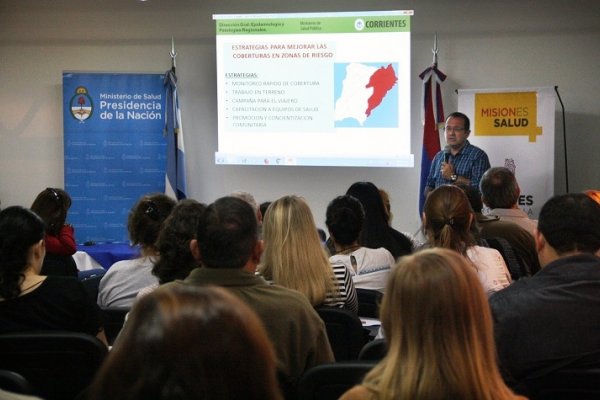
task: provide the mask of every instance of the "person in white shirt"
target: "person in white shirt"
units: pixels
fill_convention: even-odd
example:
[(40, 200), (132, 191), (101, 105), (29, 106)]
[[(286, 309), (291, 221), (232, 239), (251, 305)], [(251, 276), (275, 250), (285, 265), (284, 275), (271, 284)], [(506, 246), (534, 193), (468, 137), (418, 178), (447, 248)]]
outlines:
[(132, 260), (123, 260), (112, 265), (100, 281), (97, 303), (102, 308), (111, 308), (118, 307), (127, 308), (131, 307), (136, 298), (138, 292), (145, 287), (158, 283), (157, 277), (152, 274), (152, 269), (159, 256), (155, 243), (164, 220), (169, 216), (176, 203), (173, 199), (163, 194), (150, 194), (142, 197), (133, 207), (128, 218), (128, 230), (132, 245), (141, 245), (140, 256)]
[(360, 246), (359, 237), (364, 222), (365, 214), (361, 203), (355, 198), (349, 195), (337, 197), (329, 203), (326, 213), (326, 224), (331, 238), (335, 247), (336, 253), (329, 258), (332, 265), (344, 265), (351, 271), (354, 284), (356, 288), (384, 291), (390, 271), (395, 262), (394, 258), (390, 252), (384, 248), (373, 249)]

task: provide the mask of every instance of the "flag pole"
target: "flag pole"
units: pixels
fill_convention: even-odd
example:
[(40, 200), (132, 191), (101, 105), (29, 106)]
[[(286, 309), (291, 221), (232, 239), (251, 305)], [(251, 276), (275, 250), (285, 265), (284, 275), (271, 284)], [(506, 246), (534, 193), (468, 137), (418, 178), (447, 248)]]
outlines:
[(432, 49), (433, 57), (432, 65), (433, 67), (437, 67), (438, 63), (438, 49), (437, 32), (435, 32), (434, 37), (434, 45)]
[(172, 62), (171, 70), (172, 70), (174, 74), (176, 70), (176, 59), (177, 53), (175, 50), (174, 39), (172, 36), (171, 41), (171, 49), (170, 54)]

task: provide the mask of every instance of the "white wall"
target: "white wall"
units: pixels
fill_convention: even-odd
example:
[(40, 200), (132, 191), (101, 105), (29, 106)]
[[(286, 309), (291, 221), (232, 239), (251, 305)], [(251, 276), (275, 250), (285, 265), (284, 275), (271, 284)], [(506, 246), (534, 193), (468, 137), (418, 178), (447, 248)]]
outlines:
[[(440, 69), (449, 76), (444, 86), (444, 104), (447, 112), (456, 109), (455, 88), (558, 86), (567, 111), (569, 188), (571, 192), (600, 186), (600, 163), (596, 161), (600, 143), (600, 75), (600, 2), (592, 0), (562, 2), (443, 0), (396, 1), (332, 0), (328, 1), (246, 0), (235, 1), (153, 0), (142, 2), (131, 0), (19, 0), (0, 0), (0, 199), (3, 207), (14, 204), (30, 205), (37, 192), (48, 186), (63, 187), (62, 98), (62, 71), (163, 72), (170, 67), (170, 37), (176, 40), (178, 77), (186, 145), (188, 188), (191, 196), (205, 203), (239, 188), (254, 193), (258, 201), (272, 200), (284, 194), (293, 193), (305, 196), (312, 207), (318, 225), (323, 227), (326, 203), (357, 180), (369, 180), (390, 192), (396, 229), (413, 232), (418, 229), (417, 200), (422, 133), (419, 107), (421, 88), (418, 74), (431, 63), (434, 31), (438, 33)], [(214, 166), (217, 137), (214, 28), (212, 13), (343, 11), (368, 10), (415, 9), (412, 25), (413, 124), (412, 144), (416, 169), (397, 169)], [(565, 192), (565, 179), (560, 110), (557, 106), (556, 192)]]

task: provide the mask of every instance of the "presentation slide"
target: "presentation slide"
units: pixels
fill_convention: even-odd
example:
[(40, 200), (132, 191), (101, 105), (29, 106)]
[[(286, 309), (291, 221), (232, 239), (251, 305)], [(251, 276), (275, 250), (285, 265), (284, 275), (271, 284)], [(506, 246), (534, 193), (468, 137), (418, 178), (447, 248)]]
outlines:
[(215, 164), (306, 166), (402, 167), (414, 167), (414, 156), (410, 151), (410, 20), (413, 10), (366, 12), (220, 15), (213, 15), (216, 25), (216, 49), (218, 100), (218, 149), (215, 155)]

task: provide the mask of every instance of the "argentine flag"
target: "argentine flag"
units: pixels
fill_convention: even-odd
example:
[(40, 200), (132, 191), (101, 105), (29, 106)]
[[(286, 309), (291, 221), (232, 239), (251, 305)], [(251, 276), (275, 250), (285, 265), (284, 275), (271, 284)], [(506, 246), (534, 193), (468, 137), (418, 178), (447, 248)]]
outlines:
[(165, 194), (177, 200), (185, 199), (187, 197), (183, 133), (181, 123), (181, 116), (178, 103), (177, 84), (177, 78), (173, 69), (165, 72), (165, 78), (164, 82), (166, 93), (165, 127), (164, 132), (167, 139), (167, 148), (165, 186)]

